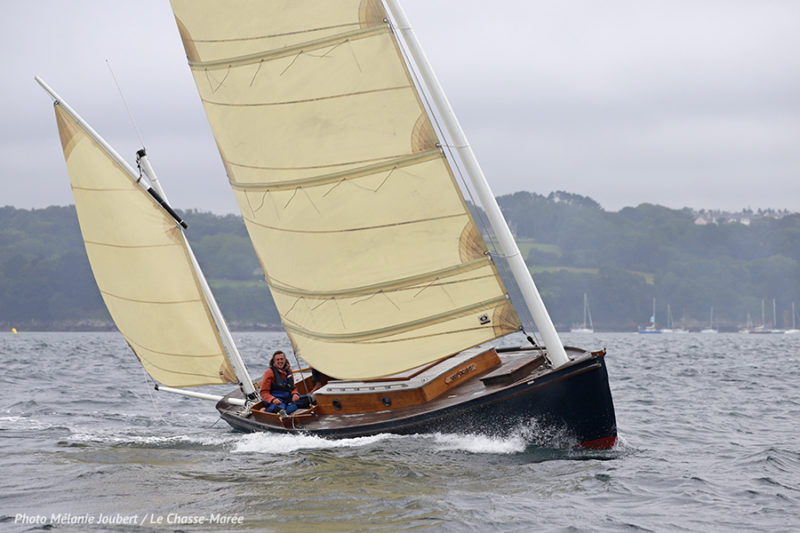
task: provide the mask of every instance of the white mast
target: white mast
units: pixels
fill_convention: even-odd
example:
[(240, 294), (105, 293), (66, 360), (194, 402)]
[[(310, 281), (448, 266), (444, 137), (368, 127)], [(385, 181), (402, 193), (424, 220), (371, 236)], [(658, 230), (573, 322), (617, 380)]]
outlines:
[(777, 299), (773, 298), (773, 321), (772, 325), (773, 329), (777, 330), (777, 323), (776, 304), (776, 300)]
[(569, 361), (560, 339), (516, 243), (461, 127), (414, 33), (402, 8), (396, 0), (386, 0), (387, 5), (408, 48), (423, 80), (432, 97), (458, 153), (466, 168), (467, 173), (492, 227), (499, 241), (500, 249), (507, 258), (513, 276), (520, 288), (523, 299), (535, 323), (541, 334), (550, 360), (554, 367), (560, 367)]
[[(188, 251), (191, 262), (201, 286), (201, 290), (208, 305), (222, 340), (243, 392), (248, 399), (256, 399), (257, 397), (253, 384), (224, 319), (183, 231), (181, 235)], [(139, 175), (128, 162), (121, 157), (99, 134), (51, 88), (40, 78), (36, 75), (35, 80), (58, 104), (74, 118), (95, 141), (99, 143), (110, 156), (136, 180), (140, 187), (147, 191), (148, 186), (139, 179)], [(137, 161), (156, 193), (154, 197), (175, 220), (179, 224), (186, 228), (185, 225), (168, 205), (167, 200), (156, 175), (146, 157), (145, 151), (141, 150), (138, 154)], [(186, 393), (177, 389), (170, 389), (171, 392)]]
[(589, 329), (593, 329), (593, 324), (590, 310), (588, 302), (588, 297), (587, 293), (584, 293), (584, 303), (585, 313), (584, 322), (586, 321), (586, 317), (588, 317), (589, 325)]

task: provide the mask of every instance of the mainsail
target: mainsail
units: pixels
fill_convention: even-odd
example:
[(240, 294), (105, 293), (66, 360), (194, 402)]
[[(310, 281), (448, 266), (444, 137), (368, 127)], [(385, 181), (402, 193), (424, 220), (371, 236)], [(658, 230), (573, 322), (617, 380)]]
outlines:
[(237, 382), (206, 302), (202, 296), (197, 275), (192, 266), (186, 242), (174, 219), (137, 183), (135, 178), (66, 111), (57, 103), (55, 107), (57, 121), (86, 251), (100, 292), (116, 325), (148, 373), (161, 384), (177, 387)]
[(286, 330), (297, 353), (314, 367), (334, 377), (356, 379), (388, 375), (427, 363), (520, 329), (520, 322), (452, 173), (380, 0), (318, 0), (218, 2), (209, 0), (172, 0), (172, 5), (187, 57), (236, 198)]

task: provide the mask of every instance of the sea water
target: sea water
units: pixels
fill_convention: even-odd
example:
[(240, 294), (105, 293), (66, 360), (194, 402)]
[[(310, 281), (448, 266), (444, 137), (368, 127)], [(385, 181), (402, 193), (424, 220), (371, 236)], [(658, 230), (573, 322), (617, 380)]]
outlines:
[[(0, 530), (7, 531), (414, 531), (800, 531), (800, 335), (682, 334), (647, 335), (625, 334), (563, 335), (566, 344), (608, 349), (607, 362), (620, 436), (618, 447), (600, 452), (568, 449), (533, 420), (505, 439), (471, 433), (449, 433), (407, 436), (384, 435), (335, 441), (304, 435), (239, 434), (219, 420), (212, 402), (156, 392), (119, 333), (0, 333), (0, 381)], [(259, 378), (273, 350), (289, 347), (281, 333), (237, 333), (233, 334), (255, 378)], [(219, 395), (231, 388), (217, 387)]]

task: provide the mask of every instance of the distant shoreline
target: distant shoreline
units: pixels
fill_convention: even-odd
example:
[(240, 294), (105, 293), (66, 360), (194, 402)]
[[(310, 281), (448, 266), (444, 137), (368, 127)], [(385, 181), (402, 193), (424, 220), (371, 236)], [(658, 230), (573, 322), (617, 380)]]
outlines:
[[(28, 321), (19, 323), (15, 323), (0, 321), (0, 331), (9, 332), (13, 329), (20, 333), (23, 332), (114, 332), (118, 330), (112, 321), (94, 320), (80, 320), (78, 321)], [(272, 324), (228, 323), (229, 328), (233, 331), (250, 332), (250, 331), (279, 332), (284, 330), (280, 324)]]

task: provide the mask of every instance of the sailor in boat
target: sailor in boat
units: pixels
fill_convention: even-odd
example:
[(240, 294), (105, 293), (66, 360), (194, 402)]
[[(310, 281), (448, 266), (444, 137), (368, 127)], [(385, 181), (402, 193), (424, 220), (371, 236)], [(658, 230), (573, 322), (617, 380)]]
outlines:
[(265, 371), (260, 388), (260, 395), (267, 408), (267, 412), (279, 414), (283, 417), (291, 414), (299, 408), (309, 408), (311, 403), (309, 395), (300, 395), (295, 385), (291, 368), (283, 351), (278, 350), (272, 355), (269, 368)]

